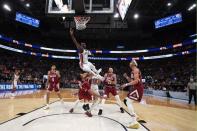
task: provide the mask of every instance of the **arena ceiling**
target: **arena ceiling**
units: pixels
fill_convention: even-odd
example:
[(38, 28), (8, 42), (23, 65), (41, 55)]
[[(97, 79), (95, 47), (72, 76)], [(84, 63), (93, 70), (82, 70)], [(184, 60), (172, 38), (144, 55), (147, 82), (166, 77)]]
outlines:
[[(180, 41), (186, 38), (188, 35), (196, 32), (196, 9), (188, 12), (188, 8), (195, 3), (195, 0), (185, 0), (187, 1), (179, 0), (136, 0), (134, 5), (129, 9), (128, 14), (126, 21), (123, 22), (119, 19), (113, 19), (113, 15), (110, 19), (104, 15), (102, 16), (97, 16), (90, 22), (91, 28), (86, 30), (82, 32), (78, 32), (78, 37), (83, 40), (107, 40), (110, 44), (110, 41), (134, 43), (128, 47), (132, 47), (136, 43), (138, 43), (139, 48), (149, 46), (149, 47), (157, 45), (158, 46), (170, 41)], [(51, 45), (51, 41), (55, 39), (60, 43), (70, 40), (69, 36), (68, 31), (69, 26), (64, 23), (60, 17), (50, 17), (45, 14), (45, 8), (46, 0), (1, 0), (0, 3), (0, 21), (0, 31), (1, 33), (10, 35), (18, 38), (41, 43), (38, 39), (43, 40), (45, 44), (47, 43)], [(154, 21), (161, 18), (180, 12), (183, 14), (184, 19), (181, 24), (174, 25), (157, 30), (154, 29)], [(41, 26), (37, 29), (18, 23), (14, 21), (16, 11), (24, 13), (39, 19), (41, 22)], [(2, 8), (4, 3), (8, 3), (11, 7), (13, 11), (7, 12)], [(134, 14), (136, 13), (140, 14), (138, 19), (134, 19)], [(96, 24), (104, 28), (97, 28)], [(115, 26), (106, 26), (113, 23)], [(27, 2), (30, 5), (27, 8)], [(170, 7), (167, 3), (171, 3)], [(29, 35), (28, 39), (25, 35)], [(106, 43), (101, 41), (100, 43)], [(176, 33), (179, 32), (179, 34)]]

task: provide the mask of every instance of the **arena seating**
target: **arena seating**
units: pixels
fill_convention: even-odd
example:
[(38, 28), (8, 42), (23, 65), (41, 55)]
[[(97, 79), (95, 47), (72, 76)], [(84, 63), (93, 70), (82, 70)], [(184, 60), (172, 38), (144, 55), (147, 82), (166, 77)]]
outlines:
[[(74, 60), (59, 61), (51, 59), (45, 59), (37, 57), (30, 59), (34, 56), (27, 56), (16, 54), (18, 55), (13, 55), (7, 52), (1, 52), (0, 71), (0, 83), (10, 83), (12, 79), (14, 69), (19, 69), (21, 73), (20, 82), (23, 83), (30, 83), (43, 84), (43, 75), (46, 75), (52, 64), (55, 64), (61, 73), (61, 79), (62, 87), (67, 88), (71, 87), (71, 83), (72, 84), (76, 83), (78, 76), (81, 71), (78, 65), (78, 61)], [(142, 72), (143, 76), (146, 81), (145, 88), (147, 89), (177, 91), (182, 92), (186, 91), (186, 86), (188, 81), (191, 76), (195, 76), (195, 56), (188, 56), (184, 57), (180, 57), (167, 59), (154, 60), (146, 61), (139, 62), (139, 66)], [(125, 80), (122, 73), (127, 73), (129, 76), (130, 70), (128, 65), (129, 61), (125, 62), (119, 61), (121, 62), (99, 61), (94, 61), (98, 68), (103, 68), (102, 76), (109, 66), (114, 68), (114, 70), (117, 75), (119, 84), (122, 84)], [(177, 64), (180, 65), (177, 68)]]

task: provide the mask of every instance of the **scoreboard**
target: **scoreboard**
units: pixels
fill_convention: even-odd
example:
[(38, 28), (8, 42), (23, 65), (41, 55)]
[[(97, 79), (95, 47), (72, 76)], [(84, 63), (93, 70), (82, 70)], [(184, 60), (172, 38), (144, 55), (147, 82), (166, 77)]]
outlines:
[(38, 28), (40, 24), (40, 21), (39, 20), (28, 16), (21, 13), (18, 13), (17, 11), (15, 20), (22, 23), (33, 26), (33, 27), (37, 27)]
[(177, 14), (163, 18), (155, 21), (155, 27), (156, 29), (167, 26), (178, 23), (182, 22), (182, 15), (183, 14), (179, 13)]

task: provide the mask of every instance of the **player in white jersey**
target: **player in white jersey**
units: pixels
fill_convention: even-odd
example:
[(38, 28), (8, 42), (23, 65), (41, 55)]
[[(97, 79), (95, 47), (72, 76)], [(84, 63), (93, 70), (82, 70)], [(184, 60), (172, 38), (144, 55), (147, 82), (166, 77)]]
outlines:
[(90, 62), (88, 60), (88, 56), (92, 54), (91, 53), (90, 51), (86, 49), (86, 43), (81, 43), (80, 45), (78, 41), (77, 43), (76, 37), (75, 39), (73, 32), (74, 33), (73, 29), (71, 27), (70, 32), (71, 37), (79, 52), (79, 56), (80, 60), (79, 64), (81, 69), (86, 72), (93, 74), (93, 75), (98, 77), (101, 80), (103, 80), (103, 77), (98, 74), (100, 73), (102, 69), (97, 70), (94, 65)]
[(97, 78), (99, 77), (93, 76), (91, 80), (91, 88), (93, 92), (94, 90), (94, 92), (99, 94), (99, 89), (98, 85), (102, 82)]
[[(95, 76), (93, 76), (91, 80), (91, 90), (96, 94), (98, 95), (96, 96), (100, 96), (99, 90), (99, 86), (98, 88), (99, 84), (100, 86), (101, 80), (99, 80), (99, 78)], [(94, 97), (94, 102), (93, 103), (96, 107), (100, 102), (100, 98), (98, 97)]]
[(12, 91), (12, 95), (13, 97), (16, 90), (17, 84), (19, 80), (20, 74), (19, 76), (19, 71), (17, 70), (16, 69), (13, 77), (12, 86), (11, 84), (12, 89), (11, 93)]

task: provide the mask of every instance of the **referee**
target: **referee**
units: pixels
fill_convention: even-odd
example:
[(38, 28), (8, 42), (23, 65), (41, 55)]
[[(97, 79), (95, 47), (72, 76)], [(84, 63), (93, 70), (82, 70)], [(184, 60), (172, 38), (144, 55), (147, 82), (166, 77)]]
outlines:
[(188, 103), (190, 104), (193, 96), (194, 96), (195, 106), (197, 104), (196, 99), (196, 94), (197, 84), (192, 77), (191, 79), (190, 77), (190, 83), (189, 81), (187, 88), (188, 86), (189, 96), (189, 102)]

